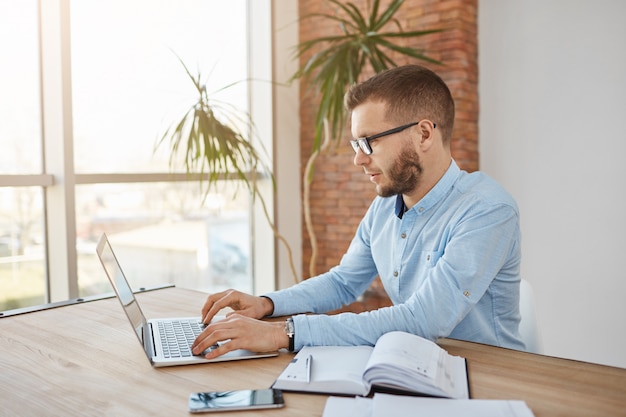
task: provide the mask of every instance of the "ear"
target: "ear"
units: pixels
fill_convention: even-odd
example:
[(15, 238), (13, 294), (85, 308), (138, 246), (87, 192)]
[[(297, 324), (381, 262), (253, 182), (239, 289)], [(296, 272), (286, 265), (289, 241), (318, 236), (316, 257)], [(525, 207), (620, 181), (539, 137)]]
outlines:
[(420, 147), (425, 153), (428, 149), (432, 147), (436, 137), (435, 132), (435, 125), (431, 121), (426, 119), (421, 121), (418, 126), (420, 135), (421, 135), (420, 139)]

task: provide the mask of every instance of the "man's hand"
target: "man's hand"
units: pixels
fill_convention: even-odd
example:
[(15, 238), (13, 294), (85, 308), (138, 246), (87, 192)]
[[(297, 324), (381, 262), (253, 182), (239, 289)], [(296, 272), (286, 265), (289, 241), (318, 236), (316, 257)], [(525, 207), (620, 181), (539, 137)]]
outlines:
[(226, 319), (209, 324), (192, 345), (192, 352), (197, 355), (201, 354), (207, 349), (213, 346), (218, 342), (228, 341), (211, 350), (205, 356), (208, 360), (237, 349), (247, 349), (259, 352), (268, 352), (288, 347), (289, 341), (282, 322), (269, 322), (257, 320), (240, 314), (232, 313)]
[(226, 290), (226, 291), (210, 295), (203, 306), (201, 315), (203, 323), (209, 324), (215, 315), (222, 309), (226, 307), (231, 307), (234, 311), (227, 314), (227, 317), (233, 314), (238, 314), (242, 316), (259, 319), (271, 314), (274, 308), (272, 301), (268, 298), (249, 295), (235, 290)]

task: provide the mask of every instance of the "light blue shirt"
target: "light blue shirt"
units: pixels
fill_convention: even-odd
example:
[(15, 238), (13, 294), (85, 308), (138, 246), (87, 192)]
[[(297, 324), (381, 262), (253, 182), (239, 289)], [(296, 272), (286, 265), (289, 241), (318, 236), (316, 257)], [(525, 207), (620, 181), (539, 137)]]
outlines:
[(453, 160), (446, 173), (424, 198), (406, 212), (399, 196), (387, 198), (376, 197), (362, 220), (350, 245), (339, 265), (327, 272), (290, 288), (267, 294), (274, 304), (274, 317), (302, 313), (325, 313), (355, 301), (379, 275), (393, 306), (359, 314), (345, 313), (334, 315), (298, 315), (294, 317), (296, 351), (307, 345), (374, 345), (379, 337), (386, 332), (397, 330), (413, 333), (431, 340), (446, 337), (517, 349), (525, 349), (518, 330), (520, 318), (519, 299), (521, 247), (518, 208), (511, 196), (491, 178), (480, 172), (470, 173), (462, 171)]

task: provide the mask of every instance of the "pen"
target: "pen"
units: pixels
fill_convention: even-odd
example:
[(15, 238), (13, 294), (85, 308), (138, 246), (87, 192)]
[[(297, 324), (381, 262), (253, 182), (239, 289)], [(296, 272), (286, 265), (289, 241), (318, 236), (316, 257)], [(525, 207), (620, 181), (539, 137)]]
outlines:
[(309, 355), (306, 359), (305, 365), (306, 367), (306, 382), (309, 383), (310, 383), (311, 374), (311, 370), (313, 358), (312, 355)]

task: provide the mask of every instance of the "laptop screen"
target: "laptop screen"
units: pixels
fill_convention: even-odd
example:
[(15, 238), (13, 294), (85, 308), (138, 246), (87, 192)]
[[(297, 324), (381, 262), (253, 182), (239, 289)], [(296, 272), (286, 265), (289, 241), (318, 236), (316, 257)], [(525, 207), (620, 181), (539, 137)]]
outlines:
[(143, 330), (147, 325), (146, 320), (135, 298), (131, 288), (126, 279), (115, 255), (105, 234), (103, 234), (97, 246), (97, 252), (101, 262), (126, 314), (132, 325), (139, 340), (143, 345)]

